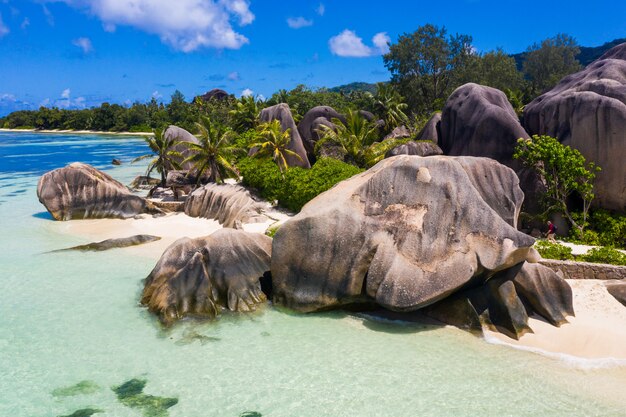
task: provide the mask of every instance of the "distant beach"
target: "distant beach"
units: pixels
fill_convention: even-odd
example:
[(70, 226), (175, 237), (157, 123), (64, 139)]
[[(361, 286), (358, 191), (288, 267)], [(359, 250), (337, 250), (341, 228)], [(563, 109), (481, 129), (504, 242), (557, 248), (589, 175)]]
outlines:
[(154, 132), (120, 132), (100, 131), (78, 130), (49, 130), (27, 129), (14, 129), (0, 128), (0, 132), (11, 132), (16, 133), (23, 132), (34, 133), (57, 134), (77, 134), (100, 135), (108, 135), (131, 136), (152, 136)]

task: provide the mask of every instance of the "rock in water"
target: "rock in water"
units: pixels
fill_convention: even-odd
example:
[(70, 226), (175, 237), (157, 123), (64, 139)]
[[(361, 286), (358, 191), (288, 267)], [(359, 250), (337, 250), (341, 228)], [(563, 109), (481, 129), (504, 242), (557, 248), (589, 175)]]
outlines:
[(512, 170), (492, 160), (483, 158), (434, 156), (425, 158), (414, 156), (398, 156), (384, 160), (366, 172), (342, 182), (305, 205), (300, 213), (282, 225), (274, 237), (271, 269), (275, 301), (301, 311), (312, 311), (357, 303), (374, 303), (394, 311), (410, 311), (419, 309), (446, 297), (472, 281), (485, 280), (489, 275), (538, 256), (532, 247), (534, 239), (516, 230), (516, 217), (523, 200), (518, 178)]
[(136, 235), (124, 238), (109, 239), (99, 242), (95, 242), (84, 245), (81, 245), (59, 250), (53, 252), (74, 250), (81, 251), (102, 251), (117, 248), (122, 248), (131, 246), (135, 246), (160, 240), (161, 237), (149, 235)]
[(126, 187), (105, 173), (89, 165), (80, 163), (73, 163), (65, 167), (48, 172), (41, 177), (38, 183), (37, 192), (39, 200), (56, 220), (63, 220), (97, 218), (129, 218), (144, 212), (146, 208), (146, 201), (142, 198), (132, 194)]
[(249, 191), (242, 187), (237, 185), (210, 183), (196, 190), (190, 194), (185, 203), (185, 212), (188, 216), (208, 218), (217, 220), (223, 227), (232, 228), (238, 228), (241, 223), (256, 223), (268, 220), (262, 213), (263, 210), (267, 205), (253, 199)]
[(158, 315), (166, 325), (187, 315), (213, 318), (219, 314), (222, 308), (244, 312), (254, 310), (256, 306), (266, 301), (266, 297), (261, 290), (260, 279), (270, 268), (270, 263), (272, 240), (268, 236), (229, 229), (221, 229), (206, 237), (194, 239), (184, 238), (178, 240), (168, 247), (150, 274), (146, 279), (141, 303), (147, 305), (150, 311)]
[(524, 123), (529, 133), (536, 134), (544, 134), (558, 138), (562, 143), (580, 151), (587, 161), (592, 161), (602, 168), (595, 181), (595, 204), (607, 209), (626, 211), (626, 44), (626, 42), (615, 47), (581, 71), (566, 77), (553, 89), (540, 96), (526, 106), (524, 112)]
[(286, 159), (288, 166), (297, 166), (305, 168), (310, 168), (310, 164), (299, 132), (291, 113), (289, 106), (285, 102), (277, 105), (266, 108), (261, 111), (259, 117), (261, 122), (269, 122), (273, 120), (279, 120), (283, 131), (285, 131), (290, 128), (291, 140), (287, 148), (300, 156), (300, 159), (292, 155), (287, 155)]

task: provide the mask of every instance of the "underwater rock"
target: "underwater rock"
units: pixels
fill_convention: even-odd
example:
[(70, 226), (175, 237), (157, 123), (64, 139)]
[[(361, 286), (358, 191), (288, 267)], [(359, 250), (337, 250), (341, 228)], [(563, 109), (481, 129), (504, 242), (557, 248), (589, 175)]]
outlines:
[(274, 301), (294, 309), (306, 312), (361, 303), (374, 303), (393, 311), (413, 311), (445, 298), (465, 286), (471, 280), (485, 281), (490, 276), (526, 260), (534, 260), (539, 257), (532, 247), (535, 239), (516, 230), (517, 218), (523, 198), (518, 179), (512, 169), (486, 158), (434, 156), (430, 157), (396, 156), (382, 161), (366, 172), (342, 182), (309, 202), (300, 213), (283, 224), (274, 237), (271, 266)]
[(51, 392), (52, 396), (57, 397), (67, 397), (71, 396), (92, 394), (102, 389), (95, 382), (87, 380), (83, 380), (74, 385), (66, 387), (57, 388)]
[(172, 398), (162, 397), (144, 394), (143, 390), (147, 382), (145, 379), (132, 379), (119, 386), (112, 387), (112, 390), (116, 395), (120, 403), (130, 408), (135, 408), (140, 409), (145, 417), (164, 417), (168, 415), (167, 409), (171, 408), (178, 403), (178, 398)]
[(261, 288), (260, 279), (270, 268), (272, 239), (264, 235), (249, 233), (233, 229), (221, 229), (208, 236), (195, 239), (181, 238), (168, 247), (146, 280), (141, 302), (160, 318), (164, 324), (170, 324), (176, 320), (188, 315), (212, 318), (218, 315), (224, 307), (232, 311), (246, 312), (254, 310), (267, 299)]
[(124, 238), (108, 239), (103, 241), (86, 244), (58, 250), (52, 252), (68, 251), (72, 250), (83, 251), (103, 251), (116, 248), (121, 248), (140, 245), (160, 240), (161, 237), (150, 235), (136, 235)]
[(192, 217), (199, 217), (213, 219), (217, 220), (224, 228), (238, 228), (241, 223), (261, 223), (267, 221), (267, 218), (261, 213), (269, 204), (254, 200), (249, 191), (243, 187), (238, 185), (209, 183), (191, 193), (187, 198), (184, 208), (185, 214)]
[(39, 200), (56, 220), (63, 220), (97, 218), (130, 218), (145, 211), (146, 207), (145, 199), (132, 194), (126, 187), (107, 174), (89, 165), (80, 163), (72, 163), (65, 167), (48, 172), (39, 179), (37, 193)]
[(71, 414), (70, 415), (60, 416), (58, 417), (89, 417), (95, 414), (104, 412), (103, 410), (91, 408), (83, 408), (85, 409), (81, 409), (77, 410)]

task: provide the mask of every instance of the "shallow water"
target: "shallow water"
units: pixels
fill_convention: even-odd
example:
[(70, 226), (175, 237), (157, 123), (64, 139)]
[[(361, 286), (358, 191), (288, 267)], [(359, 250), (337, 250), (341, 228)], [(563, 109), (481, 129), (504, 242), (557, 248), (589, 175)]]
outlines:
[[(129, 166), (128, 161), (148, 150), (139, 139), (101, 136), (0, 133), (0, 299), (0, 416), (66, 416), (83, 409), (103, 410), (94, 416), (239, 416), (245, 413), (271, 416), (625, 416), (625, 367), (592, 368), (589, 362), (565, 361), (490, 343), (453, 328), (375, 321), (338, 312), (303, 316), (269, 307), (252, 316), (226, 315), (214, 323), (185, 322), (165, 331), (138, 303), (143, 280), (154, 264), (154, 259), (130, 256), (124, 249), (93, 253), (62, 252), (47, 254), (43, 252), (89, 242), (63, 233), (63, 222), (52, 222), (35, 196), (36, 181), (41, 173), (76, 160), (93, 164), (126, 183), (141, 172), (141, 167)], [(131, 407), (111, 389), (133, 379), (147, 380), (142, 394), (178, 399), (170, 408)], [(113, 157), (125, 162), (120, 168), (109, 165)]]

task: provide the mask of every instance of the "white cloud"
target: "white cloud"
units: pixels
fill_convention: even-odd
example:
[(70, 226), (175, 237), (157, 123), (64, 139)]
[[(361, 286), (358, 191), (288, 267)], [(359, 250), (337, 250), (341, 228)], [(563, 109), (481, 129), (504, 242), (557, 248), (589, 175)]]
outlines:
[(64, 99), (68, 99), (70, 98), (71, 90), (68, 88), (64, 90), (63, 91), (61, 94), (61, 98)]
[(377, 33), (372, 40), (374, 47), (367, 46), (363, 43), (363, 39), (360, 37), (353, 31), (347, 29), (329, 40), (329, 46), (332, 53), (341, 57), (367, 57), (379, 55), (389, 52), (387, 42), (391, 42), (389, 36), (384, 32)]
[(47, 98), (41, 101), (39, 106), (42, 107), (46, 107), (50, 104), (50, 100), (51, 99)]
[(387, 54), (389, 51), (389, 44), (391, 43), (391, 39), (386, 32), (380, 32), (375, 35), (372, 40), (374, 45), (378, 50), (380, 54)]
[(30, 25), (30, 21), (28, 17), (25, 17), (23, 21), (20, 26), (21, 29), (25, 29)]
[(79, 108), (85, 108), (85, 104), (86, 100), (84, 97), (77, 97), (73, 102), (74, 107)]
[(320, 16), (324, 16), (325, 12), (325, 5), (322, 3), (320, 3), (318, 7), (316, 9), (316, 13)]
[(234, 30), (231, 21), (235, 20), (242, 26), (252, 23), (255, 17), (249, 8), (249, 0), (93, 0), (44, 0), (48, 1), (61, 1), (73, 7), (85, 10), (100, 18), (106, 31), (112, 31), (115, 26), (125, 25), (159, 36), (162, 42), (184, 52), (190, 52), (204, 47), (238, 49), (250, 42), (247, 38)]
[(240, 80), (240, 76), (238, 72), (237, 71), (233, 71), (227, 75), (227, 78), (231, 81), (236, 81)]
[(241, 94), (242, 97), (248, 97), (253, 96), (254, 92), (254, 91), (248, 88), (247, 88), (243, 90)]
[(287, 23), (290, 28), (295, 29), (311, 26), (313, 25), (313, 20), (308, 20), (301, 16), (296, 18), (291, 17), (287, 19)]
[(10, 32), (10, 31), (7, 26), (3, 23), (1, 13), (0, 15), (0, 38), (1, 38)]
[(162, 94), (160, 94), (158, 90), (156, 90), (152, 93), (151, 97), (158, 100), (159, 99), (161, 99), (163, 97)]
[(42, 10), (44, 15), (45, 15), (47, 22), (50, 26), (54, 26), (55, 25), (55, 21), (54, 17), (50, 11), (46, 6), (45, 4), (42, 4)]
[(81, 48), (84, 54), (87, 54), (93, 51), (93, 47), (92, 43), (90, 39), (85, 37), (79, 37), (81, 38), (74, 39), (72, 42), (73, 45), (78, 47)]
[(112, 23), (103, 23), (103, 30), (106, 32), (112, 33), (116, 31), (116, 25)]

